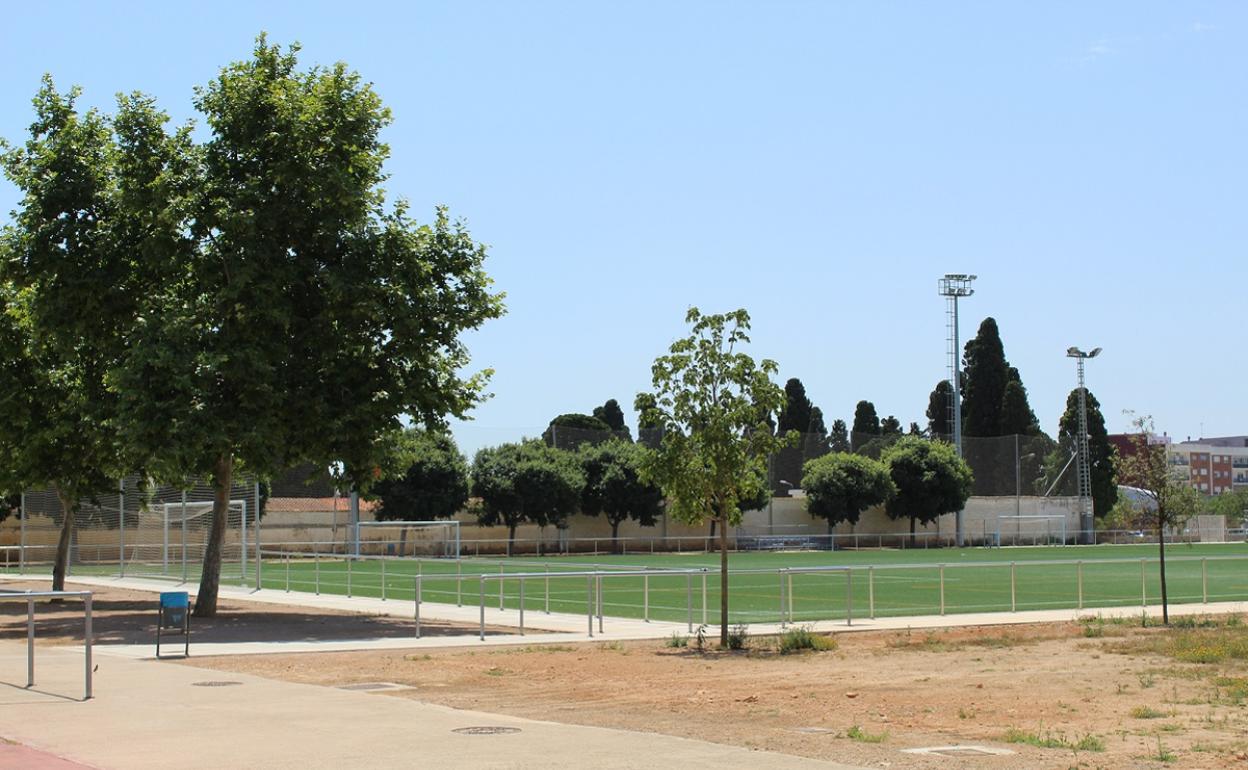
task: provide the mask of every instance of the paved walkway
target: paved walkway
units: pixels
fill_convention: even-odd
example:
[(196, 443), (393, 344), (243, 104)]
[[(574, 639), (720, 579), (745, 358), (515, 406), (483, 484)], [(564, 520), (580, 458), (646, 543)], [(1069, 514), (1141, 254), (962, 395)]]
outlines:
[[(191, 768), (250, 767), (281, 768), (407, 767), (468, 768), (649, 768), (660, 766), (730, 770), (764, 767), (854, 770), (847, 766), (660, 735), (552, 723), (452, 709), (379, 694), (281, 682), (151, 659), (152, 645), (95, 646), (95, 698), (84, 703), (82, 648), (36, 648), (36, 687), (25, 690), (26, 650), (24, 642), (0, 642), (0, 737), (17, 743), (32, 767), (71, 767), (66, 761), (102, 768)], [(818, 630), (844, 631), (1008, 624), (1067, 620), (1091, 614), (1138, 615), (1142, 608), (1116, 608), (895, 618), (814, 624)], [(474, 633), (459, 637), (285, 643), (192, 645), (192, 655), (483, 645)], [(221, 587), (222, 598), (412, 617), (413, 603)], [(525, 624), (539, 629), (527, 635), (487, 635), (488, 645), (590, 641), (586, 617), (529, 612)], [(663, 638), (687, 625), (606, 618), (600, 633), (595, 619), (594, 640)], [(479, 621), (479, 608), (424, 604), (423, 617), (470, 623)], [(73, 583), (143, 590), (169, 590), (169, 584), (157, 581), (74, 578)], [(1172, 606), (1171, 614), (1243, 612), (1243, 603)], [(515, 624), (518, 613), (487, 608), (486, 624)], [(498, 726), (517, 730), (508, 734), (461, 734), (456, 729)], [(775, 624), (758, 624), (750, 628), (759, 635), (779, 630)]]

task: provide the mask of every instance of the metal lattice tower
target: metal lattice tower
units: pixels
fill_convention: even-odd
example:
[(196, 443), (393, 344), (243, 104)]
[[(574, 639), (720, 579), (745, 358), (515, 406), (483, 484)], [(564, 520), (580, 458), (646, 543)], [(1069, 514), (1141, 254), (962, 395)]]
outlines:
[(1096, 356), (1101, 352), (1101, 348), (1096, 348), (1087, 354), (1075, 346), (1067, 349), (1067, 356), (1077, 359), (1078, 393), (1078, 433), (1076, 437), (1078, 493), (1080, 502), (1081, 538), (1084, 543), (1092, 543), (1093, 520), (1089, 441), (1087, 418), (1087, 391), (1085, 385), (1085, 361)]
[[(962, 435), (960, 363), (960, 347), (958, 321), (958, 297), (967, 297), (975, 293), (970, 284), (978, 276), (965, 274), (947, 274), (938, 281), (939, 294), (947, 298), (946, 320), (947, 324), (947, 347), (950, 391), (950, 411), (954, 445), (959, 457), (962, 457)], [(963, 514), (960, 510), (956, 516), (956, 527), (955, 540), (959, 547), (963, 545)]]

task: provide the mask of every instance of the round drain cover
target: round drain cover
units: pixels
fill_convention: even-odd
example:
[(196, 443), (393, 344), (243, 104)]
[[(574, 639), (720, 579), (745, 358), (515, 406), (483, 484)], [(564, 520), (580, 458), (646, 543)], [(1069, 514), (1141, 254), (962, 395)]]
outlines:
[(451, 731), (459, 734), (476, 735), (493, 735), (519, 733), (521, 728), (498, 726), (474, 726), (454, 729)]
[(242, 685), (243, 683), (238, 681), (218, 680), (216, 681), (201, 681), (192, 683), (192, 686), (203, 687), (220, 687)]

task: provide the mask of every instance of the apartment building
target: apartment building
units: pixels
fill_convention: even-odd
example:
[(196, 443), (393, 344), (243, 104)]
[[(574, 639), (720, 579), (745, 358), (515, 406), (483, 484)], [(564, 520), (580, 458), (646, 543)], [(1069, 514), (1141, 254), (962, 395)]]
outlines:
[[(1192, 487), (1206, 495), (1217, 495), (1241, 487), (1248, 487), (1248, 436), (1238, 436), (1191, 440), (1175, 443), (1168, 436), (1150, 437), (1150, 442), (1166, 444), (1171, 464), (1184, 471)], [(1131, 453), (1134, 447), (1132, 434), (1115, 434), (1108, 437), (1122, 455)]]

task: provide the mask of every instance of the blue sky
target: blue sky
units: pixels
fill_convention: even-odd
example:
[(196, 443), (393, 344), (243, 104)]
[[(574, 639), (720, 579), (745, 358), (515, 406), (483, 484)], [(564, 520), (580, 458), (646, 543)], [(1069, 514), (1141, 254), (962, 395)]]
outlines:
[[(1088, 367), (1088, 385), (1102, 402), (1111, 430), (1127, 428), (1124, 408), (1154, 415), (1158, 429), (1180, 437), (1248, 433), (1244, 404), (1248, 220), (1247, 5), (1229, 2), (909, 3), (209, 3), (65, 3), (14, 5), (0, 31), (0, 137), (22, 140), (41, 73), (85, 89), (84, 103), (110, 108), (115, 91), (146, 90), (178, 119), (193, 117), (192, 90), (230, 61), (245, 57), (262, 29), (277, 43), (301, 42), (305, 64), (345, 61), (371, 82), (393, 112), (389, 193), (408, 198), (419, 216), (443, 202), (492, 250), (488, 269), (508, 298), (508, 315), (469, 338), (476, 366), (496, 369), (491, 398), (457, 434), (464, 450), (538, 433), (552, 416), (618, 399), (626, 408), (649, 383), (649, 366), (683, 330), (687, 306), (717, 312), (745, 306), (754, 318), (754, 355), (778, 360), (782, 380), (797, 375), (829, 419), (847, 419), (863, 397), (904, 421), (922, 421), (929, 391), (945, 374), (944, 304), (935, 283), (946, 272), (977, 273), (976, 294), (962, 304), (963, 337), (992, 315), (1044, 428), (1052, 434), (1076, 375), (1066, 347), (1105, 348)], [(17, 190), (1, 182), (0, 213), (14, 208)]]

